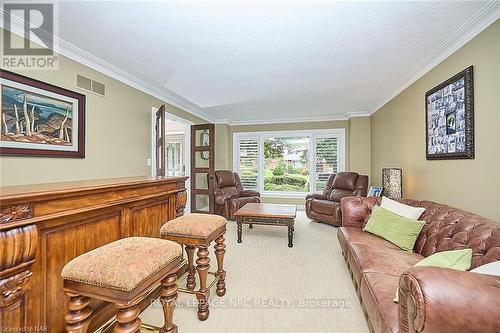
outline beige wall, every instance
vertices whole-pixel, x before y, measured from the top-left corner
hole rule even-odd
[[[500,101],[500,22],[499,20],[402,92],[374,114],[371,121],[372,169],[372,183],[381,184],[381,168],[386,167],[399,167],[403,168],[404,186],[404,197],[426,199],[448,204],[500,221],[500,149]],[[475,142],[476,156],[475,160],[455,160],[427,161],[425,155],[425,108],[424,93],[470,65],[474,65]]]
[[[2,186],[12,185],[114,177],[142,175],[150,175],[150,169],[147,165],[147,159],[151,157],[151,113],[152,107],[157,107],[165,103],[151,96],[80,64],[60,55],[59,71],[21,71],[17,73],[88,95],[87,96],[86,131],[86,157],[82,159],[74,158],[0,157],[0,182]],[[107,96],[103,97],[76,88],[76,77],[78,73],[106,84]],[[205,121],[171,105],[167,105],[168,112],[197,123]]]
[[[349,139],[348,152],[349,170],[357,172],[364,175],[371,175],[371,147],[370,143],[371,137],[370,133],[371,129],[371,117],[356,117],[349,120]]]
[[[352,171],[359,172],[365,174],[370,174],[370,117],[360,117],[342,121],[309,122],[297,123],[273,124],[248,125],[230,126],[229,143],[230,149],[229,162],[229,166],[232,170],[232,164],[233,134],[239,132],[281,131],[305,130],[324,129],[345,129],[346,151],[346,169]],[[273,203],[294,204],[300,205],[305,203],[305,198],[277,197],[264,197],[263,202]]]
[[[230,147],[231,141],[230,126],[227,124],[216,124],[215,129],[215,148],[215,166],[216,170],[223,170],[232,169],[232,163],[230,159],[231,145]]]

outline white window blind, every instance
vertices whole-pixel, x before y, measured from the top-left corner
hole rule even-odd
[[[241,180],[242,186],[246,189],[252,189],[257,190],[259,185],[258,179],[259,173],[259,138],[241,138],[238,142],[238,165],[239,175]]]
[[[315,155],[316,183],[315,190],[323,190],[325,186],[327,180],[330,175],[339,172],[337,163],[338,159],[338,137],[316,137],[315,150],[316,154]]]

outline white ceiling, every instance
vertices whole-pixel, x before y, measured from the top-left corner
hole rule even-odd
[[[185,2],[89,2],[59,2],[59,34],[61,39],[92,55],[101,65],[107,63],[126,73],[128,78],[153,90],[158,95],[170,97],[177,103],[213,121],[227,120],[234,123],[293,120],[333,119],[350,115],[360,115],[373,112],[407,84],[427,70],[449,49],[454,47],[462,37],[469,39],[468,30],[486,27],[482,20],[493,12],[498,16],[498,2],[470,1],[366,2]]]

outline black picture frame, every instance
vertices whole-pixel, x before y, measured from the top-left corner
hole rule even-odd
[[[427,92],[425,96],[426,142],[426,160],[475,159],[474,120],[474,100],[473,67],[472,65]]]
[[[74,139],[74,148],[71,150],[58,149],[57,145],[53,149],[35,148],[28,148],[22,147],[22,144],[17,147],[0,147],[0,155],[5,156],[19,156],[42,157],[84,158],[85,158],[85,140],[86,100],[86,96],[82,94],[60,87],[12,72],[1,69],[0,72],[0,78],[3,80],[0,83],[0,93],[3,93],[4,80],[6,80],[26,86],[28,92],[32,88],[40,92],[36,95],[43,96],[43,92],[51,93],[53,96],[60,96],[60,99],[69,98],[75,101],[76,108],[72,110],[72,114],[78,125],[70,129],[75,132]],[[4,112],[3,105],[0,105],[2,114]],[[6,130],[2,126],[2,131]],[[51,98],[57,99],[56,97]]]

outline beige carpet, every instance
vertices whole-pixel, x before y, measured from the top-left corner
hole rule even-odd
[[[180,333],[197,332],[353,332],[360,333],[369,332],[339,247],[336,235],[336,228],[307,220],[304,211],[299,211],[295,225],[294,248],[287,248],[287,227],[256,226],[252,229],[243,228],[243,241],[240,245],[236,241],[236,223],[230,220],[226,237],[226,245],[225,268],[227,272],[227,294],[220,299],[213,288],[210,298],[211,303],[209,320],[202,322],[197,319],[197,311],[194,296],[186,294],[179,294],[179,304],[174,313],[174,322],[178,325]],[[145,323],[161,326],[163,322],[162,310],[158,304],[154,304],[142,313],[141,318]],[[216,261],[211,247],[211,271],[216,270]]]

